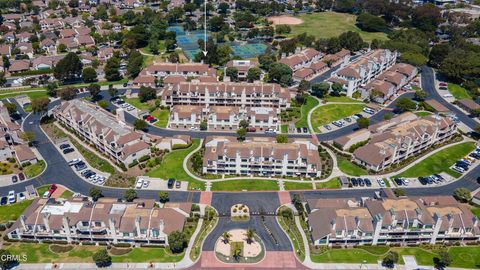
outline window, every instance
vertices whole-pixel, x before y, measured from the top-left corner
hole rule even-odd
[[[82,221],[82,226],[89,226],[89,222],[85,221]]]

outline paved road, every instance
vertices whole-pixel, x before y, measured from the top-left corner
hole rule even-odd
[[[460,121],[462,122],[470,128],[474,130],[474,128],[480,124],[469,116],[465,114],[455,106],[443,99],[440,94],[436,91],[435,86],[435,76],[434,71],[431,67],[423,66],[421,76],[422,80],[422,88],[428,93],[428,98],[432,98],[434,99],[446,107],[451,111],[456,114]]]

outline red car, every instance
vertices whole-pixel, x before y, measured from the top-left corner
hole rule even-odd
[[[46,191],[43,195],[43,198],[50,198],[50,196],[54,193],[57,188],[58,187],[54,184],[52,184],[49,189],[50,190]]]
[[[146,118],[147,121],[150,121],[154,119],[154,117],[150,115],[149,114]]]
[[[448,86],[448,83],[442,82],[440,82],[439,85],[442,86]]]
[[[246,131],[247,129],[247,132],[256,132],[256,128],[254,127],[247,127]]]

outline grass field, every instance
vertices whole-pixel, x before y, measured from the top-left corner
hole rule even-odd
[[[313,187],[312,183],[306,182],[284,182],[284,186],[285,190],[298,190],[313,189]]]
[[[60,197],[63,198],[71,198],[69,197],[73,196],[74,193],[73,192],[69,190],[65,190],[61,195]]]
[[[349,175],[356,176],[367,175],[368,173],[366,170],[351,162],[345,158],[340,156],[337,156],[337,160],[339,169],[343,172]]]
[[[152,106],[147,103],[144,103],[140,102],[139,98],[125,98],[124,101],[137,108],[138,109],[143,110],[147,110]]]
[[[326,105],[318,107],[312,114],[311,118],[312,126],[315,132],[319,132],[319,127],[323,126],[323,125],[331,123],[333,121],[339,120],[357,113],[361,112],[365,105],[363,104],[329,104],[331,105]]]
[[[327,38],[339,36],[343,32],[351,31],[359,33],[364,40],[368,42],[372,41],[374,39],[386,40],[388,36],[384,33],[372,33],[363,31],[355,25],[357,16],[345,13],[329,12],[323,12],[319,13],[302,14],[295,17],[302,19],[304,22],[298,25],[291,25],[292,30],[289,36],[295,36],[299,34],[306,33],[314,36],[317,38]]]
[[[226,181],[212,182],[211,191],[239,191],[246,190],[250,191],[267,190],[279,190],[279,187],[276,181],[272,180],[268,180],[246,179],[240,180],[230,180]]]
[[[32,164],[24,168],[24,172],[26,177],[28,178],[32,178],[41,174],[45,168],[46,166],[46,165],[45,161],[41,160],[34,164]]]
[[[187,181],[189,182],[189,189],[204,189],[204,183],[193,178],[188,175],[183,168],[183,161],[189,153],[198,147],[200,143],[200,139],[194,139],[193,144],[189,148],[183,149],[175,150],[165,155],[160,165],[147,173],[147,176],[156,177],[163,178],[161,179],[175,178],[176,180]]]
[[[350,98],[346,96],[333,96],[329,95],[322,99],[328,102],[358,102],[360,103],[361,101]]]
[[[125,255],[119,256],[112,256],[112,262],[116,263],[117,262],[127,262],[131,263],[150,262],[150,261],[155,262],[176,262],[180,261],[183,257],[184,253],[179,254],[177,255],[171,254],[164,248],[133,248],[132,251]]]
[[[474,215],[478,218],[480,219],[480,207],[472,207],[471,210]]]
[[[14,97],[22,95],[26,95],[31,98],[29,99],[34,99],[42,97],[47,97],[47,93],[46,90],[40,90],[33,92],[24,92],[27,91],[36,90],[34,89],[29,89],[21,90],[15,89],[17,90],[4,90],[0,91],[0,99],[2,99]]]
[[[302,127],[308,127],[308,115],[309,111],[319,104],[319,101],[313,97],[312,96],[308,96],[308,97],[305,104],[301,106],[301,117],[295,124],[295,125],[297,128]]]
[[[427,116],[432,114],[431,112],[425,111],[418,111],[420,112],[415,112],[415,116],[416,115],[420,117],[422,117]]]
[[[463,99],[471,99],[471,97],[468,93],[464,88],[457,84],[451,83],[448,84],[448,89],[451,94],[458,100]]]
[[[325,182],[316,183],[316,189],[336,189],[340,188],[340,183],[338,177],[337,177]]]
[[[448,168],[455,163],[455,161],[463,157],[475,148],[475,143],[471,142],[466,142],[446,148],[430,156],[407,170],[395,176],[396,177],[412,177],[429,176],[435,173],[445,172],[453,176],[457,177],[460,175]]]
[[[167,126],[168,122],[169,114],[169,110],[167,109],[157,109],[150,114],[159,120],[153,124],[158,127],[164,128]]]
[[[16,220],[23,212],[32,202],[32,200],[24,200],[26,201],[18,202],[13,204],[2,206],[0,206],[0,224],[7,222],[11,220]]]
[[[289,238],[292,242],[293,243],[293,247],[300,261],[304,261],[305,257],[305,251],[303,239],[300,232],[297,227],[294,220],[284,217],[280,215],[277,218],[279,224],[282,228],[287,234]],[[279,214],[282,210],[286,208],[285,206],[282,206],[279,211]]]

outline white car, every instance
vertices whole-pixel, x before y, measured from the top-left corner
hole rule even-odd
[[[131,106],[130,105],[127,109],[127,111],[131,111],[135,109],[135,107]]]
[[[444,94],[443,97],[446,98],[450,98],[454,96],[451,94]]]
[[[125,108],[130,107],[128,106],[132,106],[131,105],[127,103],[123,103],[120,107]]]
[[[70,166],[74,165],[82,161],[81,159],[77,158],[76,159],[70,160],[68,163],[69,167]]]
[[[143,182],[143,179],[139,178],[141,179],[138,179],[136,183],[135,188],[139,189],[142,188],[144,180]]]
[[[11,203],[15,203],[16,201],[15,191],[14,190],[10,190],[12,191],[9,191],[8,196],[8,202]]]
[[[463,168],[457,166],[453,166],[452,169],[453,170],[455,171],[463,174],[465,171]]]
[[[22,192],[18,194],[18,201],[24,201],[26,198],[25,194]]]
[[[149,185],[149,181],[146,181],[146,179],[143,183],[143,188],[147,188]]]
[[[402,178],[402,181],[405,186],[408,186],[410,181],[408,179],[404,178]]]
[[[383,179],[380,178],[376,181],[379,183],[380,187],[386,187],[386,185]]]

